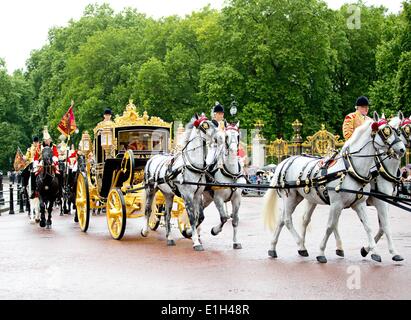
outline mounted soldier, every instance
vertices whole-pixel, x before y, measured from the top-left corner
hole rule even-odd
[[[59,162],[65,162],[67,156],[67,152],[68,148],[66,141],[65,143],[66,137],[66,136],[62,134],[59,138],[60,142],[57,146],[59,156],[58,157]]]
[[[53,155],[52,159],[56,174],[60,174],[58,163],[58,159],[59,155],[57,147],[53,144],[51,136],[49,135],[47,126],[45,126],[43,132],[43,142],[41,146],[41,150],[37,150],[35,154],[34,155],[34,160],[33,165],[35,174],[38,175],[39,173],[39,166],[42,160],[41,157],[44,148],[49,147],[51,148]]]
[[[35,175],[33,171],[33,168],[34,156],[36,153],[40,153],[40,149],[41,147],[39,141],[39,137],[35,136],[34,135],[32,145],[28,148],[26,153],[23,158],[26,162],[27,164],[26,168],[23,172],[30,172],[31,188],[31,194],[30,198],[32,199],[34,198],[35,190],[36,190]],[[28,183],[28,178],[27,180],[27,185]]]
[[[362,96],[357,99],[356,104],[356,111],[347,115],[345,118],[342,128],[345,140],[348,140],[352,135],[355,129],[360,126],[368,119],[371,119],[367,116],[369,109],[369,102],[368,97]]]

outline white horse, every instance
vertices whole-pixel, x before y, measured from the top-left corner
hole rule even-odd
[[[199,240],[197,227],[203,218],[201,209],[202,203],[201,197],[204,191],[204,186],[184,184],[184,182],[199,183],[205,183],[205,175],[208,168],[215,161],[216,147],[216,137],[217,129],[212,122],[205,117],[196,115],[193,130],[192,128],[189,140],[181,152],[174,156],[170,155],[157,155],[151,158],[147,163],[144,170],[144,178],[146,190],[146,203],[145,216],[146,222],[141,232],[144,237],[148,236],[149,230],[149,218],[151,214],[153,201],[156,193],[159,189],[163,194],[166,202],[165,207],[165,223],[166,229],[167,245],[172,246],[176,244],[172,236],[170,221],[174,195],[181,196],[184,201],[186,210],[188,214],[191,226],[191,230],[187,231],[188,235],[192,238],[194,251],[204,251],[203,247]]]
[[[379,192],[391,196],[393,195],[395,188],[398,184],[400,179],[399,170],[401,164],[401,160],[395,157],[393,157],[384,152],[380,153],[382,154],[376,156],[375,159],[380,174],[376,178],[371,181],[371,192]],[[389,248],[389,252],[393,255],[393,261],[401,261],[404,259],[397,252],[393,243],[388,220],[388,213],[389,207],[388,203],[377,198],[371,196],[367,198],[367,203],[373,206],[377,209],[379,224],[379,230],[374,239],[377,244],[383,234],[386,234]],[[410,144],[411,130],[411,119],[405,118],[401,112],[394,118],[389,123],[389,125],[396,130],[404,145]],[[302,240],[304,244],[307,228],[312,216],[313,210],[309,210],[305,212],[303,220],[303,233]],[[344,252],[342,248],[342,243],[339,235],[338,224],[334,232],[337,243],[337,255],[344,256]],[[367,256],[370,249],[368,248],[362,248],[361,253],[363,257]]]
[[[380,262],[381,258],[375,250],[375,242],[372,236],[366,212],[366,197],[338,191],[342,188],[352,190],[369,192],[375,153],[381,150],[400,158],[405,152],[405,145],[385,119],[380,119],[378,115],[374,112],[374,121],[368,120],[361,126],[357,128],[352,136],[344,145],[334,166],[329,169],[326,176],[319,164],[320,160],[304,156],[292,157],[281,162],[276,169],[271,185],[281,187],[280,191],[271,189],[265,194],[263,212],[266,226],[275,231],[269,254],[273,259],[277,257],[276,247],[281,230],[285,224],[294,237],[299,249],[298,253],[303,256],[308,256],[304,241],[297,233],[292,222],[292,215],[297,205],[304,199],[308,199],[305,217],[310,217],[315,208],[319,204],[330,204],[330,213],[326,233],[320,245],[320,253],[317,259],[321,264],[327,262],[324,252],[330,233],[335,232],[337,240],[337,248],[342,251],[336,254],[343,253],[337,227],[340,214],[343,209],[351,207],[356,211],[368,236],[369,250],[372,254],[372,259]],[[283,199],[282,217],[278,220],[278,209],[277,205],[278,197]],[[285,188],[288,186],[303,186],[300,188]],[[304,225],[308,225],[308,221],[304,221]]]
[[[376,160],[379,165],[379,170],[380,174],[376,179],[371,182],[371,190],[374,192],[379,192],[391,196],[394,194],[395,188],[398,188],[401,177],[400,167],[401,165],[401,160],[385,155],[376,157]],[[396,262],[405,260],[401,255],[399,255],[393,243],[391,232],[388,219],[389,204],[375,197],[369,197],[367,203],[374,206],[377,209],[379,222],[379,230],[374,239],[377,244],[384,233],[386,235],[388,244],[389,252],[393,255],[392,260]],[[401,112],[399,112],[397,117],[392,119],[389,124],[396,129],[404,144],[409,145],[411,141],[411,119],[405,118]],[[370,250],[369,248],[362,248],[361,253],[364,258],[367,255]]]
[[[31,176],[35,174],[32,169],[32,164],[23,170],[22,174],[23,186],[23,193],[26,200],[26,207],[28,211],[28,215],[31,224],[33,224],[40,221],[40,204],[38,194],[34,193],[34,199],[30,195],[29,189],[31,191],[34,190],[34,186],[32,186],[32,182],[36,178]]]
[[[219,139],[223,141],[223,152],[219,152],[218,157],[217,167],[210,172],[213,177],[212,183],[246,183],[242,168],[239,162],[238,155],[239,144],[240,140],[239,123],[232,125],[227,125],[224,132],[219,133]],[[203,195],[203,208],[205,209],[213,200],[219,212],[221,223],[211,229],[211,234],[215,236],[221,232],[224,225],[229,218],[232,218],[233,234],[233,249],[242,249],[241,243],[237,240],[237,235],[239,220],[239,210],[241,203],[241,190],[238,188],[212,187],[206,189]],[[230,217],[228,213],[225,209],[225,204],[229,202],[232,204],[232,216]]]

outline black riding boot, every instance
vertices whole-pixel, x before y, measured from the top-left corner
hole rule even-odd
[[[31,183],[31,194],[30,199],[34,199],[35,198],[36,186],[36,178],[35,173],[31,173],[30,175]]]

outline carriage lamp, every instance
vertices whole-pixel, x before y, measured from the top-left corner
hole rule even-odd
[[[101,145],[103,149],[109,149],[112,145],[112,132],[111,128],[104,128],[103,130],[102,128],[100,135],[101,133]]]
[[[110,127],[105,127],[107,128],[103,128],[100,132],[101,138],[101,146],[102,148],[105,152],[105,156],[106,160],[111,154],[113,141],[113,135],[112,128]]]
[[[87,154],[90,150],[91,139],[89,134],[88,131],[85,131],[82,135],[82,137],[80,143],[80,150],[85,153]]]

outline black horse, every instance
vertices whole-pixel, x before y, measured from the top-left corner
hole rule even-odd
[[[72,171],[72,169],[68,169],[68,172],[66,171],[63,176],[65,178],[63,179],[64,183],[62,188],[63,196],[63,208],[64,214],[71,214],[71,205],[73,205],[73,209],[75,210],[76,209],[75,204],[75,192],[77,177],[77,173]]]
[[[25,206],[29,216],[30,216],[30,209],[31,211],[30,204],[30,200],[29,191],[28,189],[31,177],[31,175],[35,175],[32,172],[32,164],[30,164],[23,170],[21,175],[22,179],[22,187],[23,197],[25,200]],[[34,192],[34,187],[32,184],[31,188],[31,192]],[[35,182],[35,179],[31,180]]]
[[[40,207],[40,227],[46,227],[50,230],[52,222],[51,219],[52,215],[53,205],[59,195],[59,185],[58,178],[56,175],[56,168],[54,167],[52,158],[53,154],[51,147],[45,146],[42,152],[42,160],[43,162],[42,166],[39,166],[38,173],[36,180],[37,190],[39,195]],[[48,215],[47,221],[46,223],[45,213],[47,207]]]

